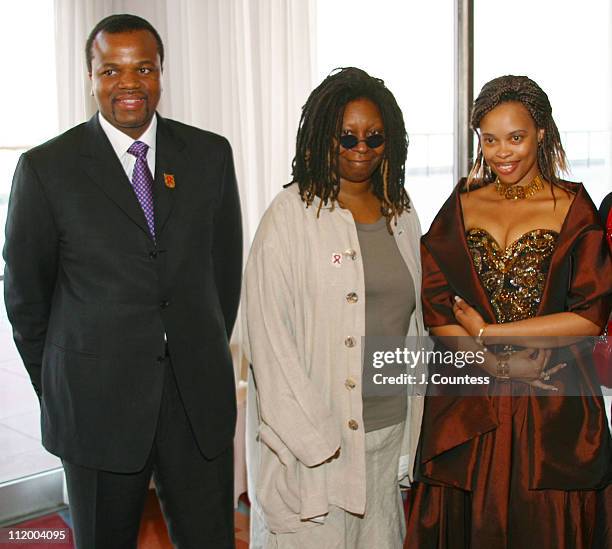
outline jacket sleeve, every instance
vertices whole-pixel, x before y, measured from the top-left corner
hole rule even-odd
[[[311,382],[300,359],[295,337],[294,302],[300,299],[301,289],[293,287],[290,270],[290,257],[283,252],[283,248],[260,240],[267,238],[263,235],[271,229],[274,234],[282,229],[280,224],[266,229],[260,226],[246,267],[243,300],[247,357],[251,361],[258,395],[260,418],[279,438],[299,461],[308,466],[316,466],[335,454],[340,445],[340,430],[328,406],[324,403],[316,386]]]
[[[214,269],[215,282],[224,318],[228,340],[230,338],[236,318],[240,297],[243,243],[240,204],[232,152],[230,144],[226,142],[227,151],[221,183],[222,187],[219,206],[215,214],[213,233],[212,253]]]
[[[567,298],[567,309],[595,323],[603,329],[609,317],[612,304],[612,261],[603,230],[599,227],[591,226],[585,230],[577,240],[572,251],[571,260],[572,269]]]
[[[42,396],[41,377],[42,360],[58,266],[59,238],[49,203],[40,180],[26,153],[20,157],[13,180],[6,224],[6,238],[3,253],[5,262],[4,281],[5,303],[9,320],[12,325],[14,340],[38,397]]]

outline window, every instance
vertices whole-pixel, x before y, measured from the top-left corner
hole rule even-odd
[[[21,0],[17,2],[0,2],[0,20],[2,24],[0,35],[0,48],[3,52],[3,80],[0,89],[0,198],[0,248],[4,243],[4,228],[12,177],[19,157],[22,152],[49,139],[57,133],[57,109],[54,37],[54,8],[52,0]],[[12,341],[12,334],[3,304],[0,311],[0,432],[2,443],[0,454],[0,483],[10,487],[11,481],[61,466],[59,459],[47,453],[40,444],[40,417],[39,406],[25,369]],[[15,502],[17,512],[24,512],[21,502]],[[0,259],[2,270],[5,263]],[[1,515],[0,520],[8,518]]]
[[[571,173],[568,179],[583,182],[597,206],[605,194],[612,190],[610,164],[612,154],[610,136],[611,123],[610,112],[612,82],[610,78],[611,52],[610,44],[611,18],[609,0],[591,0],[588,4],[554,0],[541,0],[537,2],[526,0],[515,0],[511,5],[497,0],[474,0],[474,72],[475,76],[474,95],[478,94],[483,84],[495,77],[507,74],[527,75],[538,83],[548,95],[553,109],[553,114],[561,135],[562,141],[570,162]]]
[[[335,68],[350,66],[362,68],[372,75],[383,79],[396,98],[403,112],[410,143],[406,167],[406,188],[419,214],[423,230],[427,230],[435,215],[454,185],[452,170],[453,158],[454,30],[453,19],[454,15],[453,0],[438,0],[434,2],[399,2],[395,0],[379,0],[374,3],[362,0],[328,2],[319,0],[317,4],[317,68],[314,87]]]
[[[55,68],[54,15],[52,0],[21,0],[17,2],[1,2],[0,7],[0,19],[3,23],[0,35],[0,49],[3,53],[3,84],[0,88],[0,180],[0,224],[1,228],[0,247],[4,242],[4,230],[8,198],[15,166],[22,152],[53,137],[57,132],[57,104]],[[4,263],[0,260],[2,268]]]

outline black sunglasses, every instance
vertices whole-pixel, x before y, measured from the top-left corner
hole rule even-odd
[[[339,142],[342,147],[346,149],[351,149],[358,145],[358,143],[365,142],[368,148],[373,149],[379,147],[385,142],[385,137],[381,134],[373,134],[364,139],[360,140],[354,135],[350,134],[345,134],[339,137]]]

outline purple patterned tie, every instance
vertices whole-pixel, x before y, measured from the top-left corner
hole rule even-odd
[[[153,177],[146,161],[146,157],[149,146],[141,141],[135,141],[129,148],[127,152],[136,157],[132,178],[132,185],[145,216],[153,240],[155,240],[154,211],[153,198]]]

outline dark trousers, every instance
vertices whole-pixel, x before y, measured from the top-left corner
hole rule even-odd
[[[219,549],[234,548],[233,485],[233,450],[232,446],[211,461],[202,455],[196,443],[177,388],[170,360],[166,359],[165,381],[158,423],[153,446],[143,471],[131,474],[116,473],[88,468],[64,461],[76,548],[81,549],[132,549],[136,547],[140,521],[151,476],[154,478],[157,492],[172,542],[179,549]]]

